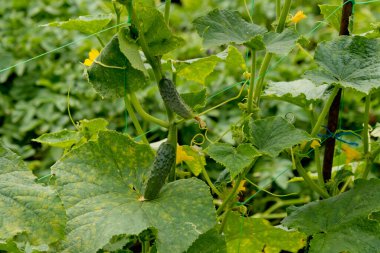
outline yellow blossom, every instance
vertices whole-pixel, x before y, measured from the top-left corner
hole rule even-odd
[[[320,147],[321,146],[319,141],[317,140],[313,140],[310,146],[311,146],[311,148],[315,149],[316,147]]]
[[[249,80],[251,77],[251,73],[250,73],[246,71],[243,73],[244,78],[247,80]]]
[[[352,148],[348,145],[347,144],[343,144],[342,147],[341,147],[346,156],[346,160],[345,163],[348,164],[352,161],[357,160],[359,160],[361,157],[361,153],[356,150]]]
[[[89,53],[89,58],[84,61],[84,65],[87,66],[91,66],[95,59],[99,56],[100,52],[99,51],[95,49],[91,49],[91,51]]]
[[[245,186],[246,180],[242,180],[239,185],[237,189],[238,194],[239,193],[244,192],[246,191],[246,187]],[[232,184],[233,186],[234,188],[235,182],[234,180]]]
[[[176,159],[176,164],[180,164],[181,163],[184,161],[191,161],[195,159],[194,157],[188,155],[184,149],[183,150],[183,146],[177,146]]]
[[[298,11],[291,19],[292,22],[296,24],[307,17],[304,13],[303,11]]]

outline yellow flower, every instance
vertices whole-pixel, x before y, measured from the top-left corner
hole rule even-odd
[[[315,149],[316,147],[320,147],[321,146],[319,141],[317,140],[313,140],[310,146],[311,146],[311,148]]]
[[[246,191],[246,187],[245,186],[246,180],[242,180],[239,185],[237,189],[238,194],[239,193],[244,192]],[[233,181],[232,184],[233,188],[235,184],[235,181]]]
[[[91,51],[89,53],[89,58],[84,61],[84,65],[87,66],[91,66],[95,59],[99,56],[100,52],[99,51],[95,49],[91,49]]]
[[[184,149],[183,150],[183,146],[177,146],[176,159],[176,164],[180,164],[181,163],[184,161],[191,161],[195,159],[194,157],[188,155]]]
[[[296,24],[297,23],[306,18],[307,17],[304,13],[303,11],[298,11],[291,19],[292,22]]]
[[[361,157],[361,153],[356,150],[352,148],[348,145],[346,144],[342,144],[342,147],[341,147],[346,156],[346,160],[345,163],[348,164],[352,161],[357,160],[359,160]]]

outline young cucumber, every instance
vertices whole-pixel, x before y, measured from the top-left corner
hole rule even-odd
[[[165,142],[160,145],[154,160],[151,170],[149,178],[146,184],[144,195],[144,199],[151,200],[157,198],[158,195],[165,182],[166,179],[176,161],[176,151],[175,147],[171,144]]]
[[[162,78],[159,83],[159,90],[162,98],[165,104],[174,112],[180,116],[186,119],[194,118],[195,116],[193,112],[189,106],[185,103],[177,91],[175,86],[171,80],[166,78]]]

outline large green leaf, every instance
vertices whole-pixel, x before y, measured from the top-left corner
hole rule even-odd
[[[303,142],[308,141],[313,139],[308,133],[302,130],[296,128],[291,124],[287,121],[281,117],[270,117],[260,120],[251,120],[249,123],[249,127],[248,131],[247,136],[251,143],[257,147],[259,151],[264,153],[270,156],[275,157],[281,152],[286,149]]]
[[[75,19],[69,19],[68,21],[54,22],[50,23],[44,26],[46,26],[57,27],[68,30],[76,30],[86,34],[92,34],[98,32],[104,28],[112,19],[112,15],[98,14],[100,15],[95,15],[81,16]]]
[[[89,68],[87,69],[88,79],[89,81],[99,93],[102,97],[109,98],[125,97],[125,93],[135,91],[145,86],[146,80],[144,73],[132,67],[128,60],[120,50],[118,37],[116,35],[105,47]]]
[[[250,41],[244,44],[253,49],[257,50],[261,50],[266,49],[267,52],[276,54],[281,55],[286,55],[293,49],[298,38],[297,33],[293,30],[289,29],[285,29],[282,33],[270,32],[267,33],[262,36],[258,36],[254,38]]]
[[[308,204],[302,207],[290,209],[290,215],[284,219],[282,223],[286,226],[291,228],[295,228],[307,234],[312,236],[310,253],[358,252],[365,253],[379,252],[380,248],[380,225],[379,220],[371,219],[373,213],[380,211],[380,179],[372,179],[370,180],[357,180],[353,189],[349,191],[325,200],[317,201]]]
[[[226,242],[224,236],[220,235],[218,231],[214,228],[203,234],[199,236],[199,237],[188,250],[187,253],[227,253]]]
[[[173,35],[170,29],[165,22],[163,15],[156,8],[141,4],[137,4],[136,7],[137,16],[145,38],[145,40],[148,46],[150,54],[155,56],[162,55],[171,51],[183,45],[185,41],[181,38]]]
[[[313,103],[322,101],[325,98],[328,85],[323,85],[317,86],[309,80],[305,79],[298,80],[289,82],[271,82],[266,86],[263,97],[269,98],[273,98],[289,102],[297,105],[301,107],[305,107]]]
[[[211,74],[218,63],[222,61],[223,60],[214,55],[211,56],[197,59],[193,59],[188,61],[179,62],[176,64],[177,72],[178,76],[185,78],[185,79],[194,81],[203,84],[205,83],[205,78]]]
[[[225,143],[217,143],[209,146],[206,151],[210,156],[212,158],[219,163],[225,166],[229,170],[232,179],[240,173],[246,168],[253,164],[256,160],[261,155],[252,145],[248,144],[241,144],[236,148],[229,144]]]
[[[197,179],[178,180],[163,187],[158,198],[153,201],[141,201],[142,184],[153,160],[153,153],[148,145],[136,143],[126,136],[112,131],[99,132],[99,140],[86,143],[73,152],[69,153],[53,166],[53,170],[56,175],[59,193],[66,208],[69,221],[68,222],[67,236],[63,245],[63,252],[75,252],[90,253],[95,252],[108,243],[113,236],[124,234],[130,235],[137,234],[148,228],[153,228],[157,230],[157,243],[158,252],[164,252],[183,253],[199,236],[215,226],[215,211],[209,189],[203,182]]]
[[[195,19],[193,23],[198,33],[204,40],[204,44],[206,47],[213,46],[217,46],[233,42],[238,44],[242,44],[249,41],[254,37],[261,34],[265,33],[267,30],[264,28],[254,24],[245,21],[237,11],[223,10],[215,9],[209,13],[205,16]]]
[[[230,213],[228,217],[224,230],[227,243],[227,253],[259,253],[263,252],[274,253],[279,253],[283,250],[289,252],[297,252],[305,246],[306,240],[306,236],[300,232],[292,231],[288,231],[278,228],[273,227],[267,220],[259,218],[249,218],[241,217],[235,213]]]
[[[180,95],[188,106],[189,106],[195,111],[196,111],[205,107],[206,106],[207,98],[207,89],[205,88],[201,90],[196,92],[185,93],[181,93]]]
[[[19,234],[25,233],[30,244],[35,245],[54,243],[64,237],[64,229],[66,221],[65,211],[59,198],[54,190],[47,186],[45,187],[35,183],[36,177],[28,169],[22,160],[16,154],[0,145],[0,241],[10,239]]]
[[[344,88],[351,88],[364,94],[368,94],[377,90],[380,88],[380,39],[368,39],[364,37],[354,36],[356,37],[345,36],[341,36],[337,39],[332,41],[319,43],[314,57],[320,68],[305,73],[306,77],[318,84],[324,83],[338,85]]]

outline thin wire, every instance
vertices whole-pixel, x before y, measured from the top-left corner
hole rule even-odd
[[[73,41],[58,47],[49,51],[45,52],[41,54],[28,59],[24,61],[22,61],[8,67],[4,68],[0,70],[0,73],[2,73],[6,71],[14,68],[18,66],[32,61],[40,58],[47,55],[60,50],[67,47],[75,44],[82,41],[97,35],[115,28],[118,27],[128,24],[127,21],[122,23],[121,23],[102,30],[98,32],[94,33],[79,39]]]

